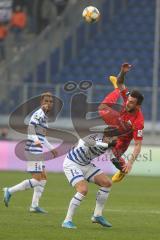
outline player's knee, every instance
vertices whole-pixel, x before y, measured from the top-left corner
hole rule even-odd
[[[39,172],[41,173],[36,173],[32,174],[32,177],[38,181],[45,180],[47,180],[47,176],[45,172]]]
[[[34,173],[33,175],[32,173],[32,178],[33,178],[38,181],[39,181],[43,180],[41,178],[41,174],[39,173]]]
[[[86,196],[88,192],[88,189],[86,187],[82,187],[79,192],[83,195]]]
[[[47,180],[47,176],[46,173],[42,173],[41,178],[41,180]]]
[[[86,196],[88,192],[88,188],[86,184],[81,184],[76,187],[77,192],[78,192],[85,196],[85,194]]]
[[[103,180],[101,183],[101,187],[105,187],[110,188],[112,187],[112,181],[109,179],[105,179],[107,180]]]

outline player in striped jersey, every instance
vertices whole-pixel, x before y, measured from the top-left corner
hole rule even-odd
[[[30,208],[30,212],[46,213],[46,211],[39,207],[39,201],[41,197],[45,187],[47,180],[43,156],[43,144],[52,152],[54,158],[57,154],[55,150],[54,150],[52,145],[48,141],[46,138],[46,133],[48,126],[48,114],[51,110],[53,106],[53,97],[50,92],[46,92],[41,95],[41,105],[39,109],[33,113],[30,119],[28,129],[28,137],[27,142],[25,148],[25,153],[27,161],[27,171],[31,173],[33,178],[27,179],[16,185],[8,188],[4,188],[4,202],[6,207],[8,207],[9,201],[11,197],[15,192],[29,189],[33,188],[34,190],[31,207]]]
[[[80,139],[77,146],[72,148],[67,155],[64,161],[63,167],[66,176],[71,185],[76,188],[76,193],[72,199],[71,199],[66,217],[63,223],[62,222],[62,227],[67,228],[77,228],[72,221],[73,216],[77,207],[79,206],[81,202],[85,197],[88,191],[87,181],[94,183],[100,187],[97,193],[96,204],[95,210],[93,215],[91,219],[93,223],[98,223],[105,227],[109,227],[113,226],[101,215],[106,201],[109,195],[110,190],[112,185],[112,181],[102,172],[103,171],[90,162],[107,151],[112,147],[116,144],[115,137],[109,137],[111,133],[111,128],[106,128],[103,134],[92,135],[83,139]],[[111,135],[113,136],[113,130]]]

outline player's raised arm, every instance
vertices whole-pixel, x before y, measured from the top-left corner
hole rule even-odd
[[[128,63],[123,63],[121,67],[120,73],[118,74],[117,79],[117,85],[120,90],[124,90],[125,88],[125,84],[124,83],[125,79],[125,75],[126,75],[129,70],[130,72],[130,70],[132,67],[132,65]]]

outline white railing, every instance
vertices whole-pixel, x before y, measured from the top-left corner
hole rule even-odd
[[[87,2],[82,4],[79,0],[73,4],[69,5],[69,6],[61,17],[57,18],[57,21],[52,24],[52,25],[47,27],[43,32],[20,52],[15,54],[15,55],[12,59],[8,58],[5,64],[1,65],[0,72],[0,79],[4,79],[4,80],[9,82],[20,83],[29,73],[33,73],[33,81],[37,83],[36,69],[37,71],[37,65],[43,61],[46,61],[48,65],[47,68],[48,70],[46,74],[46,81],[49,82],[50,63],[47,61],[50,55],[56,48],[60,48],[59,70],[63,68],[64,62],[64,42],[67,36],[71,35],[73,41],[72,52],[72,56],[76,56],[77,52],[75,46],[76,37],[75,33],[78,25],[83,21],[81,16],[82,10],[87,3]],[[102,3],[106,0],[95,0],[94,5],[101,9]],[[87,23],[85,32],[88,33],[87,28]],[[100,24],[98,26],[100,29]],[[88,40],[86,36],[86,41]]]

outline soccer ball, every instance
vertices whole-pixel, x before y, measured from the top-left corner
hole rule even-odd
[[[96,7],[92,6],[87,6],[89,7],[86,7],[83,11],[82,15],[86,22],[89,23],[93,23],[98,21],[100,17],[100,13],[98,9]]]

